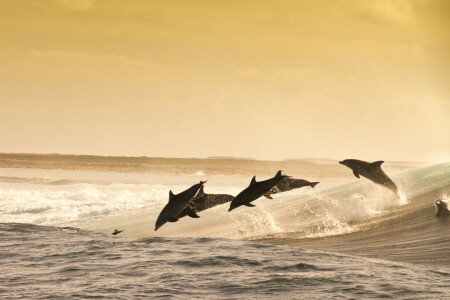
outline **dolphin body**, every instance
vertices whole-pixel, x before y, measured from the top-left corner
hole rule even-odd
[[[167,222],[176,222],[178,219],[178,215],[186,208],[206,181],[200,181],[200,183],[194,185],[188,189],[176,195],[169,191],[169,200],[168,204],[164,207],[159,216],[155,224],[155,231]]]
[[[115,229],[113,233],[110,234],[115,235],[116,235],[124,231],[125,230],[119,230]]]
[[[265,194],[278,183],[281,179],[289,177],[285,175],[281,175],[281,169],[274,177],[263,181],[257,182],[256,180],[256,176],[253,177],[249,186],[238,194],[232,201],[230,205],[228,212],[238,207],[243,205],[251,207],[256,206],[250,203],[257,199]]]
[[[438,209],[436,215],[436,217],[440,217],[443,213],[449,214],[450,212],[450,208],[448,200],[444,200],[440,199],[435,202],[435,203]]]
[[[361,176],[365,177],[375,183],[383,186],[389,189],[398,195],[398,189],[396,185],[384,172],[381,168],[381,164],[385,161],[378,161],[371,163],[359,160],[353,159],[347,159],[339,162],[340,164],[344,165],[353,170],[353,174],[359,179],[361,174]]]
[[[197,215],[197,213],[213,207],[224,203],[231,202],[234,198],[234,196],[226,194],[208,194],[204,193],[203,185],[199,190],[197,194],[191,201],[187,207],[177,216],[178,219],[187,216],[194,218],[198,218],[201,217]]]
[[[294,189],[300,188],[305,186],[309,186],[313,188],[320,182],[310,182],[306,180],[293,178],[285,178],[280,181],[266,193],[265,192],[264,196],[269,199],[273,199],[270,194],[275,194],[287,191]]]

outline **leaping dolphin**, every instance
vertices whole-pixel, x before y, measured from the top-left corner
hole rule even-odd
[[[436,215],[436,217],[440,217],[442,213],[446,213],[446,214],[450,213],[450,209],[448,200],[438,199],[435,203],[438,209]]]
[[[305,186],[309,186],[313,188],[320,182],[310,182],[306,180],[293,178],[285,178],[280,181],[266,193],[265,192],[264,196],[269,199],[273,199],[270,194],[275,194],[287,191],[294,189],[300,188]]]
[[[164,207],[159,216],[155,224],[155,231],[167,222],[176,222],[178,219],[178,215],[186,208],[206,181],[200,181],[200,183],[194,185],[188,189],[176,195],[169,191],[169,200],[168,204]]]
[[[344,165],[353,170],[353,174],[359,179],[361,174],[363,176],[375,183],[383,186],[389,189],[398,195],[398,189],[396,185],[384,172],[381,168],[381,164],[385,161],[378,161],[371,163],[359,160],[353,159],[346,159],[338,163]]]
[[[178,219],[187,216],[194,218],[199,218],[197,213],[202,211],[224,203],[231,202],[234,198],[234,196],[226,194],[208,194],[204,193],[204,187],[202,186],[197,194],[191,201],[187,207],[177,216]]]
[[[281,180],[289,176],[281,174],[281,169],[274,177],[263,181],[257,182],[256,180],[256,176],[253,177],[249,186],[238,194],[232,201],[230,205],[228,212],[238,207],[243,205],[251,207],[255,207],[251,202],[257,199],[265,194],[272,188]]]

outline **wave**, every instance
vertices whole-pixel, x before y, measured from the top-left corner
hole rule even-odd
[[[17,222],[80,227],[84,229],[107,233],[115,228],[126,229],[124,236],[139,238],[152,237],[206,237],[256,240],[271,243],[282,243],[328,250],[339,249],[344,252],[359,254],[366,252],[369,257],[377,254],[369,245],[378,245],[386,250],[386,255],[398,260],[402,255],[389,252],[390,246],[397,246],[403,241],[418,244],[410,251],[420,251],[421,241],[418,237],[442,248],[441,252],[423,246],[429,253],[429,259],[445,263],[442,253],[450,257],[445,241],[444,228],[448,228],[448,221],[434,217],[434,200],[450,196],[450,162],[402,172],[392,176],[401,191],[401,198],[386,189],[363,179],[341,185],[326,189],[318,185],[315,189],[303,188],[294,192],[274,195],[273,201],[263,198],[255,201],[256,208],[243,207],[230,213],[226,204],[201,212],[199,219],[183,218],[177,222],[164,225],[160,230],[154,232],[154,223],[161,209],[166,205],[168,190],[181,191],[193,181],[192,177],[167,177],[163,180],[176,184],[143,184],[117,183],[106,185],[87,184],[51,185],[41,185],[37,188],[19,188],[13,185],[5,187],[0,186],[0,219],[4,222]],[[216,177],[208,183],[207,193],[227,193],[236,195],[247,182],[247,177],[235,179]],[[365,244],[358,243],[357,239],[364,240]],[[416,257],[415,261],[427,259]]]
[[[386,189],[363,179],[326,190],[307,189],[299,193],[284,195],[275,195],[273,200],[261,199],[254,202],[255,208],[244,208],[228,213],[226,204],[202,212],[199,219],[184,218],[175,223],[167,224],[156,232],[152,231],[154,222],[165,201],[161,201],[149,209],[144,209],[129,216],[125,215],[105,218],[89,225],[87,229],[104,232],[116,227],[127,228],[127,236],[136,237],[164,236],[169,237],[216,237],[236,239],[255,240],[269,243],[293,245],[331,251],[338,251],[373,257],[385,257],[391,259],[425,263],[450,265],[450,249],[447,232],[450,220],[435,218],[435,200],[450,195],[450,163],[436,165],[403,172],[392,176],[401,191],[401,198]]]
[[[401,215],[406,211],[414,207],[416,203],[420,203],[433,209],[435,200],[446,193],[450,194],[450,164],[447,163],[400,173],[392,177],[401,190],[402,196],[398,197],[386,189],[368,181],[355,179],[354,183],[346,184],[326,190],[314,189],[305,189],[300,193],[284,195],[280,194],[274,196],[274,201],[262,198],[254,202],[255,208],[244,208],[228,213],[226,204],[214,208],[201,213],[199,219],[184,218],[176,223],[164,225],[156,234],[151,227],[160,210],[165,204],[164,200],[154,206],[154,211],[145,210],[133,216],[133,220],[129,220],[124,216],[126,224],[133,230],[129,234],[136,234],[140,236],[199,236],[247,239],[260,239],[274,236],[281,237],[285,235],[295,239],[321,237],[348,233],[365,230],[367,226],[372,226],[380,217],[395,214]],[[113,223],[120,224],[124,221],[118,218],[104,221],[109,225]],[[100,230],[103,224],[98,224]]]
[[[63,228],[25,224],[0,224],[1,247],[0,262],[3,271],[0,275],[0,298],[121,298],[173,298],[177,299],[196,298],[226,299],[245,298],[280,298],[325,299],[334,297],[343,298],[413,298],[424,299],[449,297],[450,273],[445,269],[424,267],[340,254],[232,240],[203,238],[161,238],[129,239],[100,234],[71,227]]]
[[[46,177],[38,177],[34,178],[20,177],[4,176],[0,176],[0,182],[9,183],[22,183],[50,185],[60,185],[71,184],[78,183],[75,181],[67,180],[54,178]]]

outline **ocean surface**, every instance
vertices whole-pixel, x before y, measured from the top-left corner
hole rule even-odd
[[[157,215],[167,202],[169,189],[176,193],[202,180],[208,179],[205,193],[229,193],[235,195],[251,182],[248,176],[206,175],[200,171],[193,174],[164,174],[0,168],[0,299],[16,298],[37,299],[41,298],[82,299],[92,297],[122,299],[153,297],[162,299],[181,298],[234,299],[264,298],[317,299],[332,298],[357,299],[380,298],[409,299],[450,299],[450,218],[435,218],[434,200],[450,197],[450,162],[401,172],[391,176],[401,190],[401,198],[366,180],[335,178],[324,180],[314,189],[308,187],[274,196],[273,200],[262,198],[254,202],[255,208],[244,207],[229,213],[227,204],[199,213],[200,219],[184,218],[175,223],[168,223],[155,232],[154,225]],[[125,231],[116,237],[109,234],[116,228]]]

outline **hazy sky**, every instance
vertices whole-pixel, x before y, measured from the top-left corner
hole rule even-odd
[[[275,159],[308,157],[357,158],[372,160],[450,160],[450,1],[409,0],[251,1],[129,1],[99,0],[1,0],[0,5],[0,152],[67,153],[109,155],[184,157],[233,156]]]

